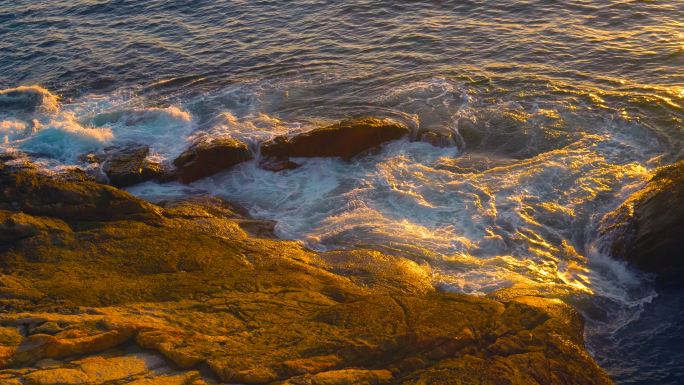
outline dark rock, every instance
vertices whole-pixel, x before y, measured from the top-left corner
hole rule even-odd
[[[73,220],[106,220],[132,218],[161,218],[160,209],[125,192],[112,187],[90,182],[71,182],[48,177],[29,171],[3,172],[0,168],[0,210],[15,211],[21,211],[27,214],[39,216],[49,216],[62,219]]]
[[[287,170],[293,170],[301,166],[287,158],[283,158],[272,156],[270,156],[262,159],[259,164],[259,167],[265,170],[276,172]]]
[[[468,119],[460,119],[458,123],[458,132],[465,142],[466,148],[470,149],[474,149],[478,147],[484,139],[486,135],[486,131],[485,127],[478,126],[475,123]]]
[[[684,287],[684,227],[684,161],[658,169],[647,184],[614,211],[604,216],[600,224],[600,251],[609,254],[615,258],[628,261],[632,265],[644,271],[657,274],[659,283],[670,286]]]
[[[101,164],[102,171],[108,176],[111,185],[119,188],[129,186],[157,178],[163,173],[163,167],[158,163],[147,160],[147,156],[149,153],[149,147],[140,147],[138,148],[121,149],[111,148],[106,150],[105,159]]]
[[[227,138],[220,138],[209,140],[201,140],[195,143],[187,150],[174,160],[174,165],[178,168],[180,181],[185,184],[213,175],[221,171],[226,170],[236,165],[250,160],[253,158],[246,144],[238,140]]]
[[[436,132],[432,130],[420,130],[417,136],[419,141],[428,143],[436,147],[440,148],[455,147],[457,143],[453,136],[451,132],[445,130],[441,130]]]
[[[498,113],[476,121],[465,118],[459,119],[457,132],[464,143],[466,151],[474,151],[491,154],[496,154],[519,160],[532,158],[546,152],[562,148],[582,138],[581,134],[558,129],[551,126],[541,128],[528,122],[524,116],[520,116],[512,110],[508,112]]]
[[[339,157],[348,160],[361,153],[388,141],[399,139],[408,134],[409,130],[405,125],[375,118],[365,117],[363,118],[349,119],[327,127],[320,128],[289,138],[282,136],[276,138],[262,145],[261,152],[264,156],[280,158],[295,157]]]

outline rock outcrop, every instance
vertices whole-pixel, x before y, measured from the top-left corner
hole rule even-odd
[[[262,145],[261,154],[267,157],[283,158],[294,157],[340,157],[345,160],[349,160],[365,151],[375,147],[385,142],[399,139],[408,134],[409,130],[405,125],[385,120],[368,117],[349,119],[327,127],[320,128],[288,138],[284,136],[280,136]]]
[[[292,170],[300,167],[300,165],[292,161],[288,158],[281,158],[273,156],[269,156],[264,158],[260,160],[259,167],[262,169],[270,171],[277,172],[288,170]]]
[[[99,221],[133,219],[142,220],[157,218],[161,216],[159,208],[136,198],[125,192],[110,186],[89,182],[77,183],[41,175],[29,170],[14,172],[3,172],[0,164],[0,210],[12,211],[40,217],[48,217],[72,221]]]
[[[647,184],[614,211],[604,216],[600,224],[601,242],[601,251],[619,259],[625,260],[639,269],[656,274],[660,283],[670,286],[684,287],[684,282],[681,278],[684,273],[684,161],[658,169]]]
[[[187,150],[182,153],[173,163],[177,168],[180,181],[185,184],[213,175],[221,171],[226,170],[240,163],[251,160],[253,158],[246,144],[238,140],[229,138],[218,138],[214,139],[202,139],[195,143]]]
[[[586,353],[583,343],[583,317],[559,300],[525,296],[508,296],[505,301],[436,292],[429,282],[429,271],[412,261],[368,250],[319,254],[292,242],[255,236],[248,232],[250,219],[241,208],[211,197],[163,202],[157,207],[113,188],[89,182],[55,181],[26,172],[0,172],[3,222],[26,227],[6,239],[0,253],[0,382],[10,384],[202,384],[219,382],[253,384],[415,384],[438,383],[509,384],[609,384],[613,383]],[[63,198],[66,206],[55,206]]]
[[[449,147],[455,147],[457,144],[457,140],[454,138],[460,138],[459,136],[455,135],[450,129],[446,128],[433,128],[429,129],[422,129],[417,132],[417,140],[423,142],[428,143],[436,147],[442,148]]]
[[[158,178],[163,174],[164,168],[159,163],[148,160],[149,147],[140,147],[138,148],[124,148],[126,149],[113,148],[107,149],[100,164],[103,172],[107,175],[110,185],[120,188],[133,185]]]

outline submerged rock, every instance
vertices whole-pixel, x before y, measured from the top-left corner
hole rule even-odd
[[[430,129],[422,129],[418,131],[417,136],[417,140],[423,142],[428,143],[438,148],[455,147],[457,144],[456,136],[460,139],[460,137],[453,135],[455,134],[448,129],[444,128],[437,129],[434,128]]]
[[[539,122],[533,126],[526,120],[531,117],[513,110],[501,113],[485,114],[488,118],[476,121],[466,118],[459,118],[457,128],[459,142],[463,142],[464,146],[459,143],[459,147],[463,147],[468,151],[472,151],[511,158],[519,160],[532,158],[544,153],[562,148],[582,138],[581,130],[573,131],[558,129],[557,125],[557,119],[548,117],[542,118],[544,120],[548,119],[548,125],[542,125],[543,129],[538,128]]]
[[[102,170],[108,177],[110,185],[121,188],[158,178],[164,171],[163,167],[158,163],[147,160],[149,152],[149,147],[127,148],[126,149],[110,148],[104,156],[105,159],[100,163]],[[89,158],[89,160],[95,160],[95,158]]]
[[[657,274],[659,283],[671,286],[684,287],[684,282],[681,277],[684,273],[684,161],[658,169],[647,184],[614,211],[604,216],[600,224],[601,244],[601,251],[619,259],[626,260],[632,265],[644,271]]]
[[[261,152],[264,156],[280,158],[295,157],[339,157],[348,160],[361,153],[388,141],[400,139],[409,133],[409,129],[402,124],[370,117],[365,117],[345,120],[331,126],[319,128],[289,138],[282,136],[276,138],[262,145]]]
[[[300,167],[300,165],[292,161],[288,158],[277,157],[273,156],[269,156],[260,160],[259,167],[265,170],[276,172],[287,170],[291,170]]]
[[[582,316],[561,301],[534,297],[508,297],[505,301],[434,292],[427,270],[410,261],[371,250],[320,254],[289,241],[253,237],[241,228],[240,222],[251,220],[242,209],[212,196],[163,202],[162,207],[139,204],[138,209],[159,216],[97,216],[86,222],[35,208],[71,195],[104,212],[122,212],[120,202],[139,202],[125,192],[108,201],[102,196],[119,190],[89,182],[49,181],[23,171],[15,175],[2,175],[2,191],[15,215],[25,208],[23,223],[46,223],[33,212],[38,212],[56,222],[28,236],[15,238],[0,250],[0,305],[7,309],[22,300],[22,311],[0,312],[0,382],[27,383],[203,384],[205,379],[195,370],[205,368],[210,380],[229,383],[344,384],[505,383],[522,384],[612,384],[583,348]],[[146,349],[147,357],[123,353],[130,349]]]
[[[178,174],[181,182],[185,184],[213,175],[221,171],[226,170],[240,163],[251,160],[253,158],[246,144],[238,140],[229,138],[208,139],[203,139],[195,143],[187,150],[174,160],[174,164],[178,169]]]

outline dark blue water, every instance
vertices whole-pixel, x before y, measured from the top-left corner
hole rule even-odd
[[[155,160],[168,163],[199,136],[232,136],[246,141],[253,148],[274,135],[299,132],[351,116],[374,115],[404,122],[412,128],[452,133],[459,145],[441,150],[424,143],[395,142],[372,155],[347,164],[335,159],[303,160],[301,169],[275,175],[250,163],[188,186],[149,183],[129,189],[131,193],[150,200],[207,193],[239,201],[259,217],[277,220],[279,236],[299,240],[318,250],[368,246],[421,261],[432,268],[435,285],[445,290],[481,295],[503,287],[534,287],[564,298],[587,316],[587,347],[600,365],[620,384],[684,384],[684,349],[682,292],[657,292],[648,278],[596,252],[596,223],[646,181],[654,168],[684,159],[684,8],[682,1],[391,1],[139,1],[54,1],[0,0],[0,151],[38,154],[34,160],[48,171],[78,164],[77,156],[113,145],[146,144]]]

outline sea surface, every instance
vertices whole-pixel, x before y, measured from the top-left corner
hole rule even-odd
[[[193,0],[0,0],[0,152],[25,152],[44,169],[54,171],[79,165],[78,155],[102,152],[108,146],[149,145],[154,160],[169,163],[197,138],[230,136],[245,141],[258,158],[259,144],[277,135],[298,133],[354,116],[376,116],[403,122],[415,133],[422,128],[454,136],[444,149],[405,138],[346,163],[338,159],[294,159],[304,166],[277,174],[259,169],[257,160],[189,185],[145,183],[127,190],[148,201],[209,194],[244,204],[255,217],[276,220],[279,237],[299,240],[316,251],[370,247],[414,260],[432,269],[434,283],[440,290],[478,295],[509,287],[530,287],[567,301],[587,317],[586,340],[588,351],[618,384],[684,384],[684,294],[657,290],[649,278],[598,252],[597,222],[646,182],[654,169],[684,159],[684,1],[476,0],[457,1]]]

